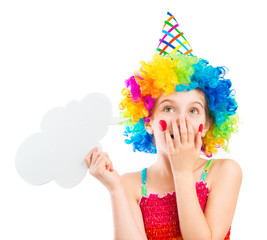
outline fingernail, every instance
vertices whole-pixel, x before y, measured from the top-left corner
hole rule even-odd
[[[159,123],[159,127],[161,131],[165,131],[167,126],[167,124],[165,120],[160,120]]]
[[[199,130],[197,131],[202,132],[203,128],[203,124],[200,124],[199,126]]]

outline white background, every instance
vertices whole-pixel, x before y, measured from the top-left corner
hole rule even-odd
[[[0,218],[1,224],[0,239],[80,239],[113,239],[113,224],[111,203],[108,190],[96,179],[89,174],[78,186],[68,190],[61,188],[54,182],[39,186],[34,186],[25,182],[16,172],[14,158],[17,148],[26,137],[40,130],[40,121],[45,112],[56,106],[64,106],[73,99],[80,100],[90,92],[101,92],[109,96],[113,103],[114,117],[119,115],[118,105],[125,79],[131,76],[137,68],[140,60],[148,60],[155,51],[166,14],[169,8],[178,21],[196,56],[206,59],[214,66],[227,66],[230,70],[226,77],[231,79],[239,106],[238,112],[243,123],[238,134],[233,136],[230,143],[230,154],[220,153],[217,157],[233,158],[241,165],[243,172],[243,180],[234,219],[232,224],[231,239],[263,239],[266,235],[266,191],[264,175],[266,171],[266,53],[266,24],[267,20],[264,1],[143,1],[95,1],[23,0],[19,1],[9,0],[0,2],[0,107],[1,112],[0,125],[0,162]],[[121,174],[127,172],[138,171],[154,163],[155,156],[139,153],[133,153],[130,146],[123,143],[122,129],[118,126],[110,126],[107,134],[101,141],[104,151],[108,152],[115,169]]]

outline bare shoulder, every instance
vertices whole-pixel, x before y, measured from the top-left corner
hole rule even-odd
[[[235,160],[231,159],[215,159],[214,161],[212,173],[211,172],[212,181],[213,185],[222,180],[223,179],[229,178],[233,180],[235,179],[236,182],[241,182],[242,180],[243,175],[241,167]]]
[[[242,170],[239,164],[235,160],[231,159],[216,159],[215,161],[216,163],[217,173],[221,173],[222,174],[228,172],[232,173],[236,175],[242,176]]]
[[[131,188],[134,187],[135,183],[136,184],[138,177],[141,177],[141,172],[139,171],[140,172],[136,171],[138,172],[128,172],[121,175],[122,182],[126,184],[127,184],[127,186]]]
[[[134,172],[128,172],[121,175],[121,180],[124,187],[125,188],[133,193],[133,195],[137,202],[138,202],[138,196],[139,198],[138,191],[138,187],[140,188],[139,190],[141,191],[141,171],[138,171]]]

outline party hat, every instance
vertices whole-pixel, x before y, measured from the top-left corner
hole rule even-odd
[[[178,23],[174,16],[168,11],[167,14],[167,19],[164,23],[164,25],[162,31],[162,38],[159,39],[159,44],[156,51],[160,54],[164,55],[169,54],[175,52],[177,52],[181,54],[189,55],[193,56],[192,51],[192,49],[189,43],[185,37],[184,38],[184,33],[182,32]]]

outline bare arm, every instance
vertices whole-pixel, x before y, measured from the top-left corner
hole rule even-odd
[[[234,215],[242,179],[242,171],[239,165],[233,160],[227,159],[221,163],[220,170],[216,175],[216,180],[213,184],[213,187],[209,195],[205,211],[205,213],[203,213],[197,198],[194,179],[192,175],[185,175],[176,178],[176,186],[177,196],[176,194],[178,208],[181,231],[184,239],[205,239],[220,240],[224,238],[232,222]]]
[[[140,208],[137,203],[133,191],[131,187],[131,174],[124,174],[120,176],[117,171],[113,168],[111,160],[106,152],[98,152],[98,148],[96,146],[86,155],[85,160],[86,163],[91,175],[92,175],[105,185],[109,191],[111,199],[112,205],[114,225],[114,240],[132,240],[130,239],[138,240],[143,240],[147,239],[144,227],[143,219],[142,214]]]
[[[223,238],[226,234],[232,222],[234,215],[237,203],[239,193],[243,177],[242,170],[239,164],[233,160],[227,159],[220,163],[220,170],[216,176],[214,181],[212,190],[209,195],[205,211],[205,216],[210,227],[212,235],[212,240],[219,240]]]
[[[193,239],[204,240],[211,240],[211,231],[200,205],[198,199],[195,186],[194,178],[193,174],[188,174],[186,175],[180,175],[175,177],[175,184],[177,204],[180,226],[182,235],[184,239],[189,240]]]
[[[123,184],[121,184],[116,188],[112,191],[110,193],[111,198],[113,215],[114,227],[114,239],[117,240],[142,240],[146,239],[144,232],[142,235],[140,232],[135,221],[134,217],[130,208],[130,200],[127,194],[124,189]]]

